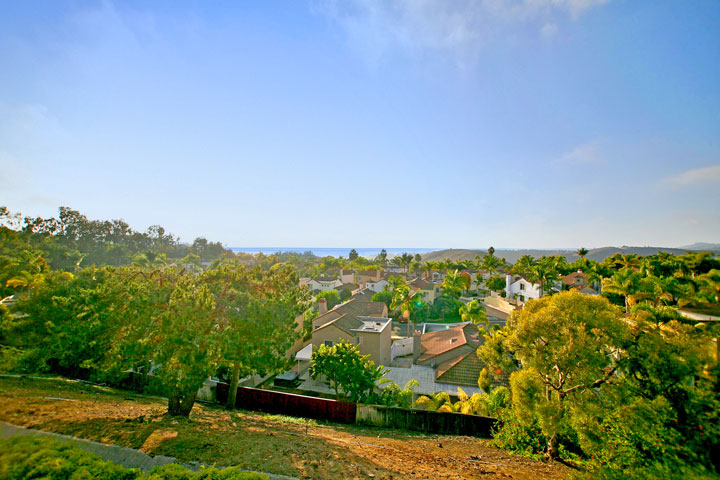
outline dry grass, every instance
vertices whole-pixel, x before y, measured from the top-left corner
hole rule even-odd
[[[219,407],[196,404],[188,421],[165,416],[166,407],[164,399],[63,380],[0,379],[0,419],[11,423],[139,449],[147,453],[173,456],[185,463],[195,461],[219,465],[237,465],[243,468],[303,478],[324,479],[374,478],[379,479],[458,479],[566,479],[570,470],[559,464],[549,464],[511,455],[501,450],[486,446],[486,441],[475,438],[416,434],[391,430],[339,425],[244,411],[227,411]]]

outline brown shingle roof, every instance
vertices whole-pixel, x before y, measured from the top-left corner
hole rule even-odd
[[[385,303],[381,302],[377,302],[367,301],[363,299],[358,298],[352,299],[345,303],[337,306],[333,309],[341,313],[347,313],[358,316],[382,317],[385,311],[386,307]]]
[[[464,355],[438,364],[436,368],[436,381],[440,383],[445,383],[461,385],[477,386],[480,373],[484,365],[477,356],[476,349]]]
[[[431,282],[429,282],[419,278],[415,279],[410,282],[408,282],[408,286],[422,290],[434,290],[435,286],[435,284]]]
[[[586,282],[587,279],[585,274],[581,272],[574,272],[562,277],[562,282],[567,285],[572,285],[576,283],[578,279],[580,279]]]
[[[471,324],[464,324],[448,329],[424,334],[421,338],[422,353],[418,359],[418,363],[424,362],[431,358],[462,346],[467,345],[476,348],[480,343],[478,328],[475,325]]]

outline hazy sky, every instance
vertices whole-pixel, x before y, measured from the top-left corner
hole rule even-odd
[[[92,218],[123,218],[138,230],[157,223],[188,241],[200,235],[233,246],[402,247],[595,247],[609,245],[681,245],[698,241],[720,242],[720,1],[541,0],[301,0],[243,2],[0,0],[0,204],[29,215],[55,216],[59,205],[71,206]]]

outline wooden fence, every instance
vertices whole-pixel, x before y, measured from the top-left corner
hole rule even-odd
[[[364,425],[412,430],[421,432],[471,436],[490,437],[492,428],[498,420],[492,418],[473,415],[466,415],[458,413],[451,413],[373,405],[365,405],[357,404],[356,423]]]
[[[490,437],[492,429],[497,422],[494,418],[470,415],[374,405],[365,405],[261,389],[245,387],[238,387],[235,407],[247,410],[310,418],[335,422],[419,431],[419,432],[469,436]],[[218,383],[216,389],[216,400],[222,404],[226,403],[230,385]]]
[[[334,400],[246,387],[238,387],[235,406],[242,409],[331,421],[341,423],[355,423],[356,417],[356,403],[340,402]],[[218,382],[216,391],[217,401],[222,404],[226,403],[228,397],[229,385]]]

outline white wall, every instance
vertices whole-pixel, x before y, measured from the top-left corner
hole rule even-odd
[[[368,282],[366,285],[368,289],[372,291],[377,293],[378,292],[384,291],[385,286],[386,286],[390,284],[385,280],[381,280],[378,282]]]
[[[410,337],[402,340],[397,340],[391,344],[391,361],[398,357],[407,355],[411,355],[413,352],[413,339],[414,338]]]

